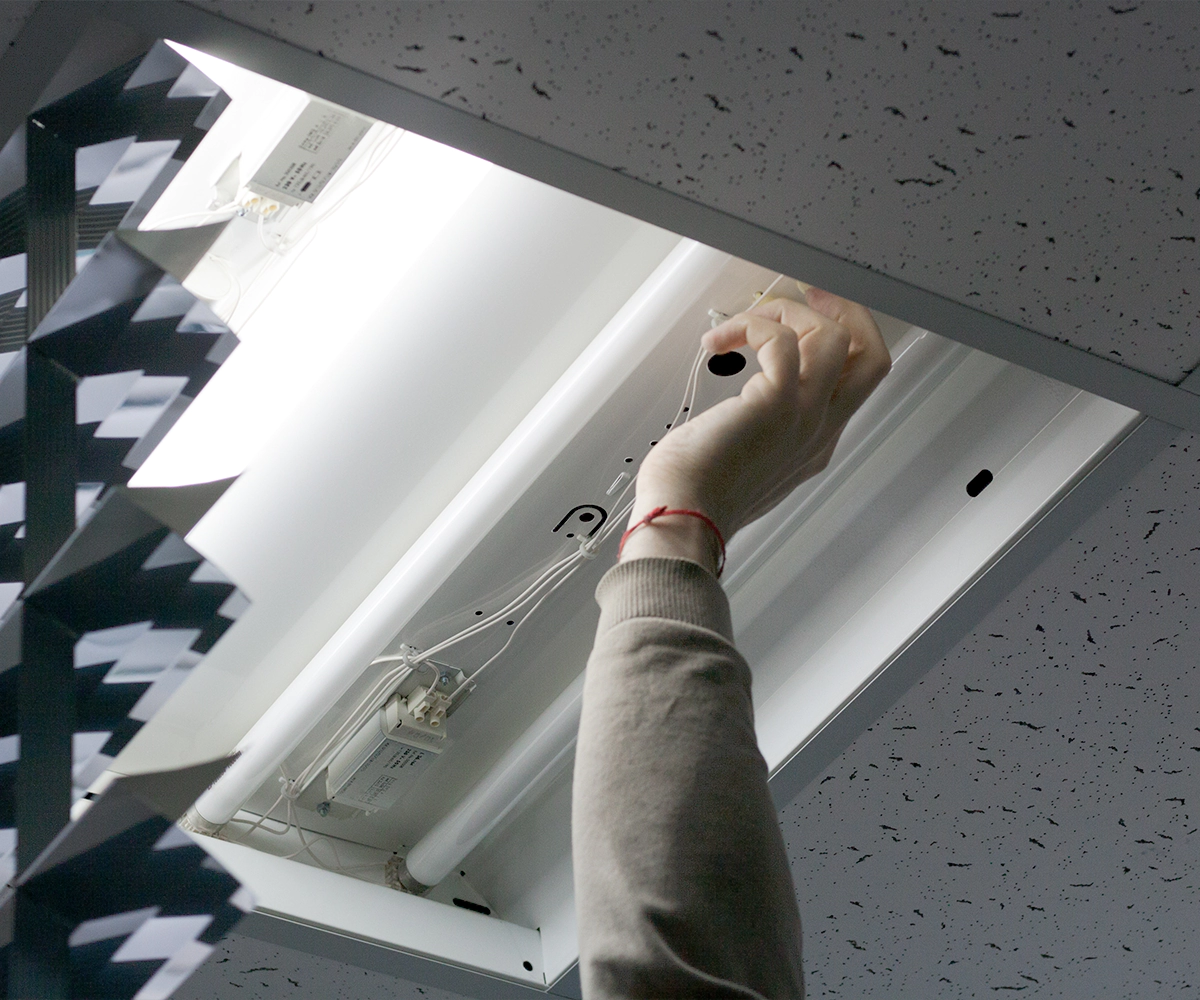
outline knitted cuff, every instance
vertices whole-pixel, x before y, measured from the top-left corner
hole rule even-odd
[[[728,599],[716,578],[704,567],[685,559],[646,557],[619,563],[607,572],[597,587],[596,598],[601,607],[599,631],[603,632],[630,618],[649,617],[679,621],[713,631],[732,642],[733,636]]]

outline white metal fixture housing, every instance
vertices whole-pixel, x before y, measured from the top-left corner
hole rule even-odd
[[[723,377],[696,363],[697,340],[715,315],[739,311],[764,293],[800,296],[792,278],[587,204],[411,134],[370,122],[311,204],[274,201],[258,170],[310,106],[307,95],[213,63],[204,67],[233,97],[238,115],[197,152],[144,224],[148,228],[237,215],[189,281],[245,340],[139,473],[143,486],[242,476],[188,537],[248,591],[255,604],[116,765],[129,771],[239,749],[238,761],[195,803],[192,826],[215,835],[213,851],[254,889],[267,912],[542,988],[576,961],[569,839],[569,785],[583,669],[597,617],[591,592],[611,557],[638,463],[674,423],[738,391],[757,366]],[[884,316],[894,371],[848,427],[828,469],[730,542],[726,579],[738,641],[753,670],[758,740],[773,774],[784,770],[885,671],[922,632],[1139,423],[1135,412]],[[426,753],[394,796],[371,783],[408,760],[405,712],[424,729]],[[418,709],[444,696],[444,717]],[[429,899],[394,892],[397,879]]]

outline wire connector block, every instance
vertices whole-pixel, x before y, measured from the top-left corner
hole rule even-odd
[[[282,212],[285,206],[280,202],[270,197],[245,187],[241,188],[235,201],[238,211],[247,215],[269,219],[278,215]]]
[[[423,722],[435,728],[440,726],[452,704],[451,700],[447,695],[432,689],[418,686],[409,696],[406,702],[406,707],[409,713],[419,722]]]

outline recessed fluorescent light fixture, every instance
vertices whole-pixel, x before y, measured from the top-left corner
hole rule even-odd
[[[768,296],[801,297],[796,279],[731,256],[183,48],[233,102],[139,226],[144,230],[228,223],[184,285],[208,301],[243,341],[138,472],[134,487],[241,477],[187,537],[250,595],[254,604],[114,764],[118,771],[150,769],[237,750],[241,756],[195,805],[188,822],[267,908],[283,916],[542,987],[576,961],[568,796],[581,675],[597,620],[592,591],[612,559],[639,462],[672,426],[737,391],[757,369],[753,357],[735,374],[697,354],[699,337],[714,320]],[[758,738],[772,772],[779,775],[894,662],[901,652],[1141,420],[1137,413],[882,315],[894,370],[849,426],[828,469],[731,541],[726,579],[739,641],[754,671]]]
[[[338,354],[352,349],[388,293],[423,256],[492,169],[487,162],[416,135],[311,98],[301,92],[187,48],[173,46],[227,92],[232,103],[137,228],[152,231],[227,222],[226,229],[183,283],[238,332],[242,345],[133,478],[133,486],[172,486],[225,479],[240,474]]]

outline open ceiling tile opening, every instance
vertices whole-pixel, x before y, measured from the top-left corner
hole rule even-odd
[[[136,227],[144,246],[169,229],[205,234],[176,276],[241,342],[138,470],[133,488],[237,480],[188,535],[188,542],[237,581],[253,602],[173,698],[122,752],[113,769],[130,773],[240,750],[238,761],[199,799],[187,821],[273,912],[526,983],[549,984],[575,961],[569,834],[569,781],[584,666],[598,615],[591,593],[614,557],[641,460],[672,427],[741,389],[758,365],[715,362],[699,352],[699,337],[715,320],[770,296],[802,299],[801,275],[782,275],[180,46],[232,102]],[[955,343],[953,330],[931,332],[879,315],[894,361],[892,372],[848,427],[828,469],[730,542],[725,580],[739,642],[753,669],[759,742],[773,772],[782,772],[944,611],[1140,421],[1135,412]],[[499,926],[518,936],[520,956],[491,936]]]

